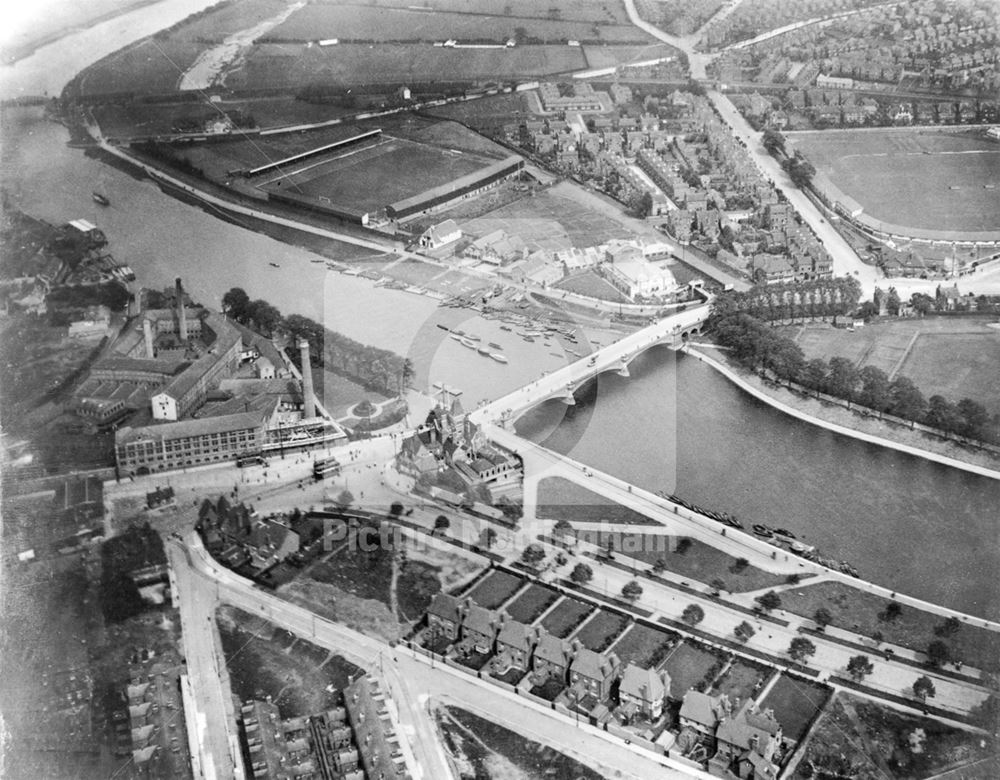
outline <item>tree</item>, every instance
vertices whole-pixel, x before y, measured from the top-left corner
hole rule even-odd
[[[901,304],[901,301],[897,291],[894,287],[890,287],[886,302],[887,311],[894,316],[898,316]]]
[[[410,358],[404,358],[400,366],[399,385],[398,391],[401,396],[415,375],[415,371],[413,363]]]
[[[827,383],[828,366],[826,361],[821,358],[816,358],[807,362],[800,373],[800,382],[808,388],[818,392],[824,391]]]
[[[940,637],[949,637],[953,636],[959,632],[962,625],[960,620],[954,616],[948,616],[942,623],[935,627],[934,634]]]
[[[849,674],[856,682],[860,682],[867,676],[871,674],[874,668],[872,661],[864,654],[854,656],[848,661],[847,670]]]
[[[545,551],[539,544],[530,544],[524,551],[522,554],[522,560],[532,566],[537,566],[545,557]]]
[[[397,517],[403,513],[404,509],[403,504],[397,501],[392,503],[390,507],[390,516]]]
[[[898,618],[902,613],[902,607],[898,602],[892,601],[886,606],[885,610],[878,616],[885,622],[891,622]]]
[[[740,557],[735,560],[733,565],[733,569],[736,573],[745,569],[749,566],[749,562],[747,558]]]
[[[958,432],[962,423],[959,413],[951,403],[941,395],[933,395],[928,400],[927,411],[925,417],[926,424],[945,432]]]
[[[929,698],[933,697],[936,693],[935,687],[932,681],[925,675],[918,678],[913,684],[913,691],[917,698],[924,702]]]
[[[748,621],[743,621],[734,629],[734,633],[741,642],[747,642],[756,632],[752,625]]]
[[[703,609],[698,604],[689,604],[684,610],[682,614],[682,619],[689,625],[694,626],[701,622],[705,616]]]
[[[777,593],[773,591],[768,591],[755,599],[760,608],[765,612],[769,612],[779,608],[781,604],[781,600]]]
[[[807,658],[813,655],[816,651],[814,643],[805,637],[796,637],[791,640],[788,653],[793,660],[801,663]]]
[[[931,642],[927,647],[926,652],[928,659],[928,663],[934,666],[940,666],[949,661],[951,656],[949,646],[943,641],[939,639]]]
[[[693,543],[691,539],[687,537],[683,537],[677,541],[676,551],[677,554],[682,555],[686,554],[691,547]]]
[[[634,580],[633,580],[625,584],[622,589],[622,595],[630,601],[635,601],[642,595],[643,589],[641,585]]]
[[[866,366],[859,371],[861,388],[858,399],[860,403],[880,413],[880,414],[888,409],[892,401],[891,388],[889,379],[885,372],[876,366]]]
[[[710,586],[713,592],[713,595],[717,596],[724,590],[726,590],[726,583],[722,579],[716,578],[711,581]]]
[[[222,306],[223,312],[238,322],[243,323],[246,321],[250,300],[247,294],[242,288],[234,287],[225,293],[222,299]]]
[[[765,129],[762,135],[762,144],[766,151],[773,156],[777,156],[777,152],[783,154],[785,150],[785,138],[777,129],[769,127]]]
[[[922,393],[908,377],[902,376],[897,376],[890,385],[890,404],[888,409],[891,414],[910,420],[916,421],[921,419],[925,414],[927,403]]]
[[[982,405],[968,398],[964,398],[958,402],[955,408],[957,414],[961,419],[958,430],[961,435],[976,439],[982,439],[985,428],[989,422],[989,413]]]
[[[279,310],[268,302],[261,299],[257,299],[249,303],[247,307],[247,315],[248,321],[253,323],[254,326],[258,331],[267,336],[272,336],[277,328],[282,323],[282,316]]]
[[[653,205],[652,195],[648,190],[641,193],[637,193],[630,198],[629,205],[632,215],[639,218],[644,218],[648,216],[652,213]]]
[[[441,530],[445,530],[450,528],[450,522],[449,518],[443,515],[439,515],[435,518],[434,527],[435,531]]]
[[[829,374],[827,380],[827,390],[830,394],[850,401],[854,399],[855,392],[859,379],[859,372],[850,360],[839,356],[832,358],[829,362]]]
[[[820,631],[823,631],[827,625],[831,623],[833,618],[830,612],[825,607],[820,607],[815,612],[812,619],[817,623]]]
[[[347,508],[354,503],[354,495],[348,490],[344,489],[339,494],[335,500],[336,504],[343,508]]]
[[[655,561],[652,567],[652,572],[657,575],[661,574],[666,568],[666,562],[661,558]]]
[[[573,582],[581,585],[585,585],[591,581],[593,577],[593,571],[591,567],[585,563],[578,563],[571,572],[570,577]]]

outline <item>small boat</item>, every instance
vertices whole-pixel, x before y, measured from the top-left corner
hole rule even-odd
[[[566,352],[575,356],[579,357],[580,353],[572,349],[566,349]]]
[[[464,331],[456,329],[452,331],[452,333],[459,336],[460,337],[464,337],[465,335]]]
[[[495,353],[490,353],[490,357],[498,362],[505,364],[509,362],[507,357],[502,354],[493,352]]]
[[[793,552],[801,554],[812,552],[816,549],[813,546],[807,545],[797,541],[793,541],[790,546],[790,548]]]
[[[489,346],[495,349],[502,349],[501,345],[498,344],[494,342],[489,342]]]
[[[733,517],[728,517],[724,522],[731,527],[742,529],[744,525],[740,521]]]
[[[92,199],[100,205],[105,206],[110,206],[110,200],[104,195],[96,191],[92,192],[92,193]]]
[[[450,331],[450,329],[446,325],[438,323],[437,326],[439,328],[446,331]]]
[[[476,343],[465,337],[461,337],[459,340],[463,345],[471,349],[477,349]]]
[[[450,337],[455,340],[461,342],[463,341],[463,337],[453,332],[449,334]]]
[[[491,353],[488,347],[479,346],[477,349],[480,355],[489,356]]]
[[[501,331],[512,332],[512,328],[506,325],[501,325],[500,327]]]
[[[775,535],[784,537],[790,539],[794,539],[796,538],[795,534],[790,531],[786,529],[781,528],[777,528],[773,530]]]
[[[269,265],[275,268],[280,268],[280,265],[274,262],[270,262]]]
[[[472,341],[477,342],[481,341],[481,337],[477,335],[471,334],[466,334],[467,338],[468,338]]]
[[[530,336],[522,336],[523,340],[527,342],[532,343],[534,342],[534,338]]]
[[[561,354],[554,352],[550,352],[549,354],[554,357],[561,359],[563,357]]]
[[[766,538],[773,536],[772,531],[764,525],[760,524],[753,524],[752,529],[753,533],[759,536]]]

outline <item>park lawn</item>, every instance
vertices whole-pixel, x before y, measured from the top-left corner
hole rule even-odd
[[[891,601],[887,599],[838,582],[821,582],[814,585],[807,585],[781,592],[782,608],[799,615],[811,617],[819,607],[825,607],[832,616],[832,625],[869,637],[880,631],[884,641],[924,652],[929,643],[938,639],[933,630],[945,620],[941,616],[904,605],[900,616],[890,622],[881,620],[879,616]],[[964,623],[956,635],[943,639],[950,649],[952,657],[974,667],[993,669],[1000,667],[1000,634]]]
[[[565,290],[577,294],[613,302],[626,303],[631,302],[628,298],[595,271],[586,270],[562,280],[556,284],[555,288]]]
[[[827,686],[805,681],[782,673],[760,704],[760,710],[773,709],[775,717],[781,725],[785,737],[795,742],[800,741],[807,731],[812,721],[822,709],[832,693],[832,689]]]
[[[573,638],[579,640],[583,646],[596,652],[602,652],[608,648],[613,640],[620,634],[628,622],[628,618],[605,610],[600,610],[597,615],[588,620],[578,631]]]
[[[719,660],[714,654],[686,639],[680,643],[668,657],[663,667],[670,677],[670,685],[669,698],[680,700],[688,690],[703,682],[707,682],[706,677],[711,674],[718,668]]]
[[[559,598],[559,594],[549,588],[534,583],[506,607],[506,611],[513,619],[525,624],[531,624],[549,607]]]
[[[728,670],[713,684],[713,695],[724,693],[733,701],[737,699],[744,701],[752,697],[759,690],[758,685],[762,686],[770,676],[772,672],[770,668],[736,657]]]
[[[973,736],[961,730],[949,727],[933,719],[902,713],[863,698],[842,692],[836,695],[822,714],[806,746],[804,755],[793,778],[805,778],[816,775],[805,768],[811,766],[829,776],[854,777],[929,777],[954,764],[971,762],[981,757],[982,752]],[[914,753],[908,738],[919,729],[926,735],[920,744],[921,752]],[[867,742],[873,750],[859,750],[858,746]]]
[[[495,570],[479,581],[467,595],[479,605],[487,609],[496,609],[513,595],[527,580],[503,571]]]
[[[643,668],[655,668],[663,661],[678,639],[676,634],[651,628],[637,623],[628,628],[615,643],[612,649],[621,662],[623,668],[631,663]]]
[[[568,597],[564,597],[555,608],[550,611],[541,622],[542,627],[557,638],[566,638],[594,609],[590,604]]]

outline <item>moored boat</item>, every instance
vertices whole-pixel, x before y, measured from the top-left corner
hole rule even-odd
[[[92,194],[92,199],[97,203],[103,206],[110,206],[110,200],[106,196],[101,193],[94,191]]]
[[[498,353],[490,353],[490,357],[498,362],[505,364],[509,362],[507,357],[505,355]]]

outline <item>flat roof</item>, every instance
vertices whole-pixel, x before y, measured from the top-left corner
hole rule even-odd
[[[195,419],[144,426],[138,428],[124,427],[116,431],[115,440],[116,446],[143,440],[159,442],[216,433],[255,428],[261,426],[266,416],[262,411]]]
[[[481,180],[500,173],[506,169],[516,165],[523,165],[524,159],[516,154],[489,165],[475,172],[462,176],[447,183],[391,204],[389,208],[398,212],[402,212],[428,200],[457,191],[472,185]]]

